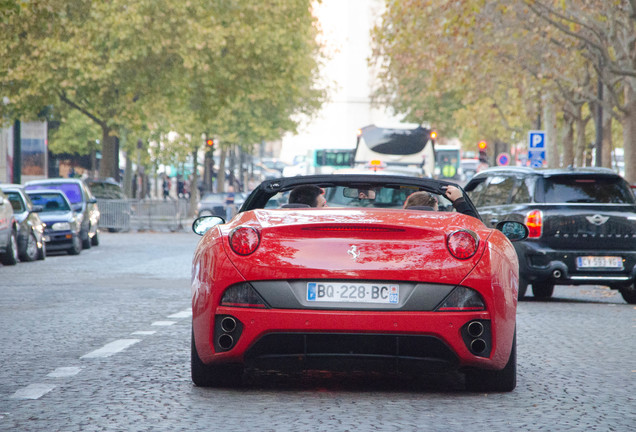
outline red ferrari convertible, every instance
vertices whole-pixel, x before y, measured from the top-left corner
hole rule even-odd
[[[454,183],[424,178],[384,175],[355,175],[340,174],[284,178],[263,182],[248,196],[238,214],[227,222],[213,215],[196,219],[192,230],[203,236],[194,253],[192,274],[192,328],[191,369],[193,382],[199,386],[233,386],[241,384],[244,368],[286,370],[387,371],[403,373],[428,373],[455,369],[464,372],[467,389],[477,391],[512,391],[516,385],[516,316],[518,281],[518,260],[511,242],[527,238],[527,228],[519,222],[503,221],[494,228],[485,226],[480,219],[456,212],[441,188]],[[328,207],[317,208],[286,205],[272,207],[272,203],[287,203],[289,192],[298,185],[318,185],[324,192]],[[402,209],[406,197],[416,191],[427,191],[437,198],[439,209],[424,208]],[[465,204],[478,215],[467,196]]]

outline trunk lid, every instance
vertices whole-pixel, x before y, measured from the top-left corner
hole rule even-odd
[[[243,213],[239,218],[223,228],[225,236],[238,226],[245,225],[257,228],[261,234],[260,246],[249,256],[239,256],[231,251],[227,238],[224,243],[230,260],[247,280],[290,279],[329,279],[434,281],[438,283],[458,284],[473,268],[483,253],[488,235],[492,232],[476,219],[457,213],[392,210],[384,209],[370,210],[340,209],[331,208],[327,209],[279,210],[256,210]],[[463,228],[476,232],[480,239],[477,252],[468,260],[460,260],[453,257],[448,250],[446,240],[448,234]]]

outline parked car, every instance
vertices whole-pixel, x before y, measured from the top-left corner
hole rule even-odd
[[[57,189],[63,191],[69,200],[74,211],[78,213],[81,224],[81,236],[83,249],[88,249],[99,244],[99,233],[98,229],[100,216],[100,212],[97,204],[97,200],[93,195],[83,180],[74,178],[55,178],[51,179],[37,180],[30,181],[25,183],[25,189],[29,191],[47,189]]]
[[[99,227],[104,228],[111,232],[126,231],[130,229],[130,224],[132,212],[131,204],[118,183],[114,180],[110,178],[108,179],[88,179],[86,183],[92,194],[96,197],[100,212]]]
[[[227,192],[216,192],[214,193],[209,193],[202,198],[198,204],[197,209],[197,216],[208,216],[212,215],[221,217],[225,219],[227,218],[227,214],[226,207],[227,209],[226,201],[228,194]],[[247,195],[245,192],[235,192],[234,204],[237,210],[242,205]]]
[[[70,255],[78,255],[82,250],[81,227],[81,214],[74,211],[71,203],[65,194],[61,190],[53,189],[39,189],[37,190],[27,190],[27,194],[39,211],[41,220],[45,223],[44,236],[47,251],[65,251]]]
[[[534,297],[544,299],[552,296],[555,284],[564,285],[598,284],[619,290],[627,303],[636,304],[636,291],[634,287],[636,276],[636,200],[627,182],[613,171],[603,168],[553,169],[535,169],[524,167],[500,167],[486,170],[477,174],[465,187],[487,226],[493,226],[502,220],[514,220],[525,223],[530,230],[529,239],[515,244],[520,264],[519,298],[523,298],[530,283]]]
[[[402,209],[403,201],[416,190],[432,192],[440,204],[447,204],[442,187],[455,183],[407,176],[338,174],[294,177],[262,182],[246,199],[238,214],[228,223],[213,215],[195,219],[192,230],[203,236],[194,253],[192,288],[193,326],[191,352],[192,381],[199,386],[239,386],[244,368],[283,370],[291,369],[437,372],[443,370],[462,370],[469,390],[512,391],[516,384],[516,320],[518,263],[511,241],[525,239],[528,230],[521,222],[501,222],[496,229],[485,226],[480,219],[443,207],[448,211]],[[267,207],[271,199],[277,200],[297,186],[310,184],[322,187],[329,207],[317,208]],[[364,190],[366,206],[359,205]],[[468,198],[466,205],[475,210]]]
[[[46,255],[46,243],[44,240],[44,225],[38,213],[39,208],[35,208],[26,192],[22,186],[17,184],[1,184],[0,188],[6,195],[11,204],[17,224],[17,238],[18,254],[21,261],[27,261],[44,260]]]
[[[17,229],[17,222],[14,216],[12,205],[4,193],[0,189],[0,262],[5,265],[14,265],[18,263],[19,259],[18,252]]]

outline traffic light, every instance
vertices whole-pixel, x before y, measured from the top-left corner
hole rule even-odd
[[[479,155],[479,161],[484,163],[488,163],[487,148],[487,142],[483,140],[478,143]]]
[[[209,149],[213,149],[214,145],[214,143],[213,139],[209,138],[206,141],[206,147]]]
[[[437,133],[435,131],[431,131],[430,134],[430,140],[431,140],[434,145],[435,143],[435,141],[437,137]]]

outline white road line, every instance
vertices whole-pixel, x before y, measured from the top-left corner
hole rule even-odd
[[[34,384],[31,384],[27,386],[16,391],[10,398],[17,399],[28,399],[33,400],[38,399],[55,388],[55,385],[47,384],[43,384],[38,383]]]
[[[76,375],[81,371],[81,367],[60,367],[58,368],[57,368],[46,376],[54,378],[59,378],[68,377]]]
[[[131,335],[152,335],[156,333],[156,331],[134,331],[136,332],[132,332]]]
[[[82,356],[79,358],[97,358],[108,357],[113,355],[141,341],[140,339],[120,339],[105,345],[105,346]]]
[[[174,321],[156,321],[151,324],[153,326],[170,326],[177,323]]]
[[[183,318],[187,318],[192,316],[192,311],[191,309],[187,309],[182,311],[168,316],[168,318],[178,319]]]

